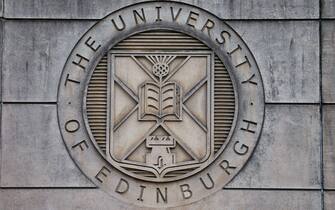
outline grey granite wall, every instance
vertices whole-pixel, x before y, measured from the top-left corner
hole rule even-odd
[[[244,209],[266,210],[293,209],[335,209],[335,0],[258,0],[182,0],[185,2],[199,6],[220,17],[236,30],[252,51],[259,66],[264,82],[266,106],[264,128],[258,145],[248,164],[224,189],[201,201],[177,209],[225,209],[229,210]],[[109,13],[139,0],[1,0],[0,4],[1,94],[0,183],[0,209],[110,209],[137,209],[113,198],[95,187],[80,171],[73,162],[66,150],[58,128],[56,107],[58,83],[64,63],[78,39],[97,21]]]

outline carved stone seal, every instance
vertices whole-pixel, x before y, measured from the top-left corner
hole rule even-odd
[[[233,29],[213,15],[201,9],[187,4],[172,2],[147,2],[132,5],[110,14],[97,23],[81,37],[66,61],[59,85],[58,98],[58,112],[59,124],[63,139],[71,156],[83,173],[98,187],[115,197],[124,201],[141,206],[160,207],[178,206],[197,201],[223,188],[240,170],[244,166],[254,150],[262,129],[264,112],[264,93],[262,81],[256,61],[246,45]]]

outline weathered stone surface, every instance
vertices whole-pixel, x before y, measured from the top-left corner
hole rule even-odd
[[[266,108],[263,132],[258,145],[248,164],[234,179],[227,187],[242,188],[294,188],[315,189],[320,188],[320,129],[319,125],[320,121],[319,110],[319,106],[309,105],[267,105]]]
[[[196,5],[202,8],[212,11],[216,15],[222,18],[227,19],[283,19],[310,18],[318,18],[319,12],[319,5],[318,1],[294,0],[283,0],[285,1],[277,0],[253,0],[249,1],[237,0],[232,1],[230,0],[210,1],[206,0],[187,0],[183,2],[185,2]]]
[[[335,191],[325,191],[324,196],[324,209],[327,210],[333,210],[335,205]]]
[[[3,5],[4,1],[0,1],[0,17],[3,17],[3,14],[4,10],[3,12],[4,8]]]
[[[126,209],[130,210],[141,209],[145,209],[122,203],[104,193],[98,189],[66,190],[62,189],[54,190],[45,189],[33,190],[22,190],[13,189],[9,190],[4,190],[0,191],[0,209],[47,209],[54,210],[58,209],[67,210],[71,210],[75,209],[86,210],[96,209],[103,210],[111,210]],[[213,209],[232,210],[230,209],[266,210],[270,209],[277,210],[283,209],[306,210],[317,210],[321,209],[321,202],[320,193],[316,191],[275,191],[259,190],[255,191],[251,190],[225,190],[216,193],[212,196],[193,204],[176,208],[168,208],[172,210],[192,210]]]
[[[333,0],[319,0],[321,1],[322,9],[321,13],[323,18],[334,18],[335,16],[335,1]]]
[[[2,163],[2,141],[3,141],[1,137],[0,139],[0,188],[1,186],[1,175],[2,171],[1,167]],[[0,103],[0,137],[1,135],[2,129],[2,125],[3,123],[1,118],[2,114],[2,103]]]
[[[4,21],[0,20],[0,41],[1,39],[0,46],[0,51],[1,55],[2,55],[3,52],[3,44],[2,39],[3,41],[3,22]],[[0,56],[0,102],[2,102],[2,72],[1,74],[2,70],[2,64],[3,66],[2,62],[3,64],[2,60],[2,56],[1,56]],[[0,110],[0,116],[1,114],[1,108]],[[1,139],[0,141],[1,143]],[[1,154],[1,150],[0,152]]]
[[[3,70],[3,101],[56,101],[59,78],[68,55],[77,41],[82,35],[93,23],[85,21],[47,21],[6,21],[4,27],[5,33],[4,37]]]
[[[318,59],[318,43],[317,22],[280,22],[278,28],[278,23],[274,22],[229,22],[241,34],[253,52],[260,67],[265,85],[266,98],[267,102],[317,102],[319,98],[318,88],[319,74],[317,70],[319,66]],[[49,26],[44,22],[17,22],[11,21],[5,23],[5,28],[6,32],[5,37],[3,73],[4,83],[4,101],[55,101],[58,79],[65,62],[66,56],[70,52],[76,41],[84,31],[88,29],[92,22],[67,22],[55,21]],[[12,82],[18,80],[23,81],[18,84]],[[29,52],[35,48],[35,53]],[[309,45],[303,44],[306,42],[310,43]]]
[[[335,189],[335,135],[335,105],[325,105],[323,108],[323,126],[324,124],[323,133],[323,160],[324,180],[324,185],[325,189]]]
[[[323,21],[322,24],[322,83],[323,101],[326,102],[335,102],[335,63],[334,56],[335,58],[335,21]]]
[[[252,0],[248,1],[236,0],[176,0],[182,2],[187,2],[208,10],[224,19],[236,19],[228,23],[239,33],[249,46],[259,65],[265,86],[266,102],[291,103],[286,105],[267,105],[263,133],[254,153],[246,166],[225,189],[193,204],[170,209],[183,210],[217,209],[242,210],[321,209],[321,169],[324,173],[324,181],[325,189],[335,189],[335,164],[334,139],[335,105],[324,105],[323,152],[323,169],[321,167],[320,147],[321,139],[319,105],[300,105],[294,103],[318,103],[320,98],[319,87],[320,83],[319,72],[319,0]],[[4,101],[22,103],[0,103],[0,189],[0,209],[85,209],[140,209],[139,207],[121,201],[94,187],[73,162],[65,147],[58,127],[56,106],[58,84],[65,61],[79,38],[99,19],[107,14],[120,8],[143,0],[57,0],[0,0],[0,17],[4,8],[5,18],[0,23],[0,40],[2,40],[2,23],[4,23],[4,40],[0,42],[0,53],[4,42],[4,61],[0,60],[1,71],[0,88]],[[323,94],[324,102],[335,103],[335,60],[335,20],[322,21],[322,40]],[[323,18],[335,17],[335,0],[321,0],[323,7]],[[325,209],[334,209],[335,191],[325,191]],[[129,190],[137,194],[137,189],[131,186]],[[23,20],[21,19],[40,18],[46,20]],[[169,203],[173,196],[169,190]],[[279,19],[275,20],[256,20],[258,19]],[[30,105],[23,102],[35,102]],[[20,187],[33,189],[15,189]],[[109,187],[114,192],[116,188]],[[114,175],[111,180],[116,180]]]
[[[2,124],[1,134],[2,140],[1,187],[93,187],[89,180],[82,174],[72,161],[63,144],[61,136],[58,127],[55,105],[39,105],[35,104],[31,105],[23,104],[3,104],[2,122],[7,122]]]
[[[270,0],[257,0],[247,1],[239,0],[235,1],[227,0],[214,1],[202,0],[178,0],[181,2],[190,3],[210,11],[221,18],[228,19],[267,19],[310,18],[318,18],[319,12],[319,1],[295,0]],[[13,18],[67,18],[99,19],[105,16],[115,10],[133,3],[142,2],[141,0],[125,0],[121,1],[117,0],[93,0],[74,0],[76,1],[62,0],[57,1],[49,0],[48,1],[42,0],[5,0],[5,16]]]
[[[185,205],[220,190],[242,167],[248,160],[251,153],[246,152],[241,141],[243,140],[251,151],[256,145],[260,134],[264,111],[264,91],[258,68],[253,57],[245,44],[233,30],[214,16],[191,6],[174,4],[184,10],[196,10],[208,26],[208,19],[218,27],[210,33],[202,32],[203,26],[191,26],[185,22],[193,12],[180,14],[178,21],[171,20],[171,2],[160,2],[162,22],[158,22],[156,15],[153,11],[145,23],[137,24],[132,15],[144,10],[154,11],[157,2],[135,5],[121,11],[128,29],[111,31],[113,17],[119,17],[117,13],[107,17],[92,28],[81,40],[72,53],[63,72],[58,97],[59,122],[64,141],[72,157],[78,164],[82,170],[97,186],[115,197],[120,197],[119,190],[115,191],[115,180],[127,179],[129,186],[146,186],[149,192],[145,194],[144,201],[140,202],[136,189],[123,194],[121,198],[141,206],[166,207]],[[220,35],[223,30],[229,31],[229,56],[223,51],[215,51],[227,64],[227,73],[220,60],[204,50],[202,44],[193,39],[197,39],[217,49],[214,34]],[[97,66],[91,78],[92,90],[96,90],[93,85],[98,84],[98,92],[87,91],[87,98],[83,97],[83,92],[90,76],[90,68],[96,64],[96,56],[106,53],[105,49],[111,46],[105,70]],[[180,183],[188,183],[193,192],[192,198],[186,200],[184,194],[173,193],[168,202],[161,202],[157,194],[161,190],[173,192],[180,191]],[[85,129],[75,129],[84,124],[86,115],[93,134],[97,121],[100,125],[107,122],[107,126],[98,130],[96,140],[101,149],[97,148],[103,154],[106,147],[105,159],[98,156],[95,149],[94,140]],[[238,89],[238,115],[236,119],[236,131],[228,138],[231,119],[236,116],[235,99],[228,73],[234,77],[234,83]],[[227,164],[234,161],[235,169],[233,173],[225,173],[220,165]],[[218,183],[208,187],[201,181],[204,176],[208,177],[210,172],[213,176],[212,182]],[[86,46],[93,36],[100,47],[98,50]],[[111,168],[103,181],[97,173],[107,166]],[[88,109],[92,104],[95,111],[99,107],[106,107],[106,117],[96,111],[92,112]],[[120,117],[116,106],[125,108],[124,117]],[[81,59],[80,66],[77,61],[79,54],[85,55],[86,62]],[[154,29],[159,26],[159,31],[148,31],[131,36],[146,29]],[[177,32],[183,32],[193,37],[178,39],[184,36]],[[132,101],[133,105],[125,107],[126,103]],[[124,40],[120,43],[115,43],[119,38]],[[77,78],[70,83],[68,78]],[[96,98],[105,93],[106,97]],[[80,150],[79,146],[73,147],[79,144],[84,147]],[[237,70],[231,68],[233,64]],[[225,147],[226,142],[231,142]]]
[[[258,64],[263,78],[265,89],[266,102],[319,102],[319,47],[318,22],[310,21],[297,21],[279,22],[269,21],[235,22],[228,22],[241,36],[247,44],[253,53]]]

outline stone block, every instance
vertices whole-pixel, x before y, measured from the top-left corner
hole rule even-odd
[[[321,2],[322,9],[321,13],[323,18],[334,18],[335,16],[335,0],[320,0]]]
[[[266,102],[314,103],[319,101],[319,45],[318,22],[314,21],[287,21],[283,22],[277,21],[232,21],[227,23],[232,26],[240,35],[247,44],[254,55],[260,69],[263,79],[265,91]]]
[[[335,191],[325,191],[324,194],[324,210],[333,210],[335,205]]]
[[[31,105],[23,104],[3,104],[1,136],[2,153],[1,174],[1,187],[94,187],[94,185],[81,173],[72,160],[67,152],[59,131],[57,120],[56,105],[41,105],[35,104]]]
[[[4,27],[5,32],[4,36],[3,65],[3,101],[32,101],[36,102],[43,101],[56,101],[59,78],[67,58],[77,41],[82,35],[94,22],[90,21],[24,21],[6,21]]]
[[[3,14],[4,10],[3,12],[4,8],[4,1],[0,1],[0,17],[3,17]]]
[[[320,183],[320,124],[319,107],[312,105],[267,105],[266,107],[264,127],[258,144],[251,158],[245,167],[226,187],[231,188],[285,188],[308,189],[320,189]]]
[[[334,103],[335,101],[335,59],[334,61],[335,53],[335,21],[323,21],[322,24],[322,84],[323,102]]]
[[[324,181],[324,185],[325,189],[335,189],[335,105],[324,105],[323,108],[323,159]]]
[[[80,190],[76,189],[69,190],[63,189],[52,190],[48,189],[23,190],[18,189],[0,190],[0,209],[31,209],[40,210],[45,209],[54,210],[58,209],[67,210],[71,210],[75,209],[86,210],[96,209],[103,210],[117,210],[121,209],[134,210],[147,210],[155,208],[141,208],[123,203],[109,196],[98,189],[84,189]],[[260,190],[226,190],[218,192],[212,196],[192,204],[176,208],[168,208],[171,210],[200,210],[207,209],[212,210],[216,209],[227,210],[242,210],[246,209],[251,210],[266,210],[270,209],[275,210],[289,209],[300,210],[321,210],[321,203],[320,192],[314,191],[282,191]]]
[[[294,0],[255,0],[249,1],[237,0],[233,1],[229,0],[212,1],[204,0],[179,0],[177,1],[193,4],[210,11],[221,18],[226,19],[291,19],[314,18],[319,18],[319,1]],[[87,0],[75,0],[71,1],[67,0],[60,0],[56,1],[50,0],[5,0],[5,16],[12,18],[48,18],[85,19],[99,19],[105,16],[111,12],[131,4],[139,2],[143,2],[143,0]]]

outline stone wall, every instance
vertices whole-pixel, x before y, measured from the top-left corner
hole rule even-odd
[[[248,45],[258,64],[264,84],[266,108],[264,126],[258,145],[250,160],[240,173],[222,190],[203,200],[177,209],[253,209],[257,210],[278,209],[335,209],[335,118],[335,0],[263,0],[237,1],[225,0],[183,0],[183,2],[198,6],[214,14],[230,25]],[[128,5],[142,1],[132,0],[1,0],[0,4],[1,64],[1,99],[0,178],[0,209],[137,209],[110,196],[95,187],[76,166],[68,153],[62,140],[57,121],[57,93],[60,76],[67,57],[80,37],[95,23],[109,13]]]

